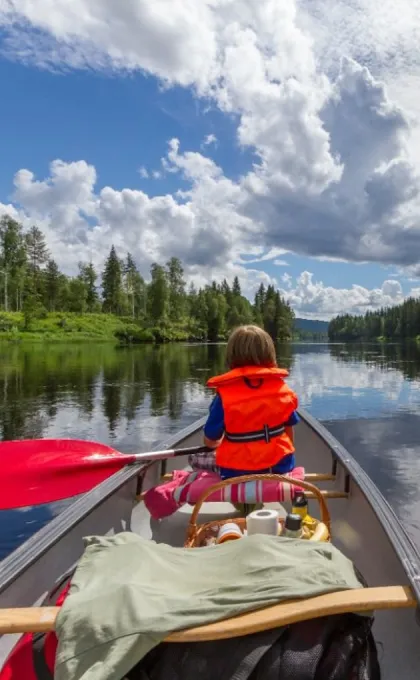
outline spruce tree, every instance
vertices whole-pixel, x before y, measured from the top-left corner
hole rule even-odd
[[[185,313],[185,290],[184,271],[181,263],[179,259],[173,256],[167,263],[167,274],[169,293],[169,318],[173,321],[180,321],[183,317]]]
[[[145,294],[145,283],[143,278],[139,272],[132,256],[129,252],[124,265],[124,278],[125,290],[129,302],[130,312],[133,318],[138,316],[140,312],[144,314],[146,301]]]
[[[53,259],[48,260],[44,275],[45,279],[44,292],[44,304],[47,309],[52,312],[56,310],[57,302],[59,298],[61,279],[61,275],[58,267],[56,263]]]
[[[122,302],[122,277],[121,264],[116,252],[114,245],[112,245],[110,252],[105,264],[102,276],[103,306],[103,310],[109,313],[118,314],[121,312]]]
[[[162,323],[166,322],[168,314],[169,296],[169,289],[166,270],[160,265],[154,263],[151,267],[151,282],[148,287],[148,298],[147,302],[148,306],[148,313],[151,319],[155,323]]]
[[[96,285],[97,274],[92,261],[87,264],[79,263],[79,276],[86,288],[86,306],[88,311],[92,312],[97,309],[99,301],[99,297]]]

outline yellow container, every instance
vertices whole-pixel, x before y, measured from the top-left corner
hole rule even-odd
[[[309,540],[314,541],[320,541],[324,542],[328,541],[329,536],[329,532],[327,527],[324,523],[320,522],[319,523],[313,534]]]
[[[304,494],[300,494],[296,496],[292,504],[292,508],[291,513],[298,515],[304,520],[308,513],[308,503],[306,498]]]

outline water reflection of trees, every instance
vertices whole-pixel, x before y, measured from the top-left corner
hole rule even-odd
[[[152,416],[166,415],[176,421],[181,416],[187,392],[195,387],[203,388],[208,377],[225,371],[225,346],[214,344],[175,344],[155,346],[149,345],[131,348],[118,348],[105,344],[93,345],[36,345],[28,346],[0,345],[0,432],[2,440],[22,438],[42,437],[50,420],[56,416],[61,407],[70,405],[79,409],[84,418],[93,417],[96,407],[107,420],[110,433],[114,431],[122,417],[131,422],[137,418],[139,409],[148,398],[147,407]],[[278,350],[279,364],[287,368],[292,365],[292,351],[289,345],[279,345]]]
[[[383,369],[394,369],[400,371],[406,379],[411,380],[420,378],[420,347],[414,342],[409,342],[398,344],[377,343],[361,344],[329,344],[331,356],[337,360],[345,363],[360,362]]]
[[[61,406],[69,404],[78,408],[84,417],[93,415],[95,407],[99,407],[108,422],[111,434],[123,416],[129,422],[134,420],[147,395],[150,399],[150,415],[161,415],[165,413],[172,419],[178,419],[182,411],[185,391],[188,385],[204,386],[207,377],[224,370],[225,346],[199,345],[182,345],[146,346],[131,348],[117,348],[105,345],[36,346],[0,346],[0,431],[3,440],[30,437],[42,437],[49,420],[55,416]]]

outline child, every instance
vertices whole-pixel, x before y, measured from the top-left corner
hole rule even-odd
[[[206,384],[218,391],[210,406],[208,419],[204,427],[204,441],[207,446],[216,449],[216,464],[220,469],[220,475],[224,479],[242,475],[269,473],[284,474],[294,469],[295,465],[293,427],[299,420],[296,411],[299,399],[283,380],[288,374],[287,370],[278,368],[273,341],[267,333],[257,326],[248,325],[239,327],[230,334],[227,346],[227,364],[230,370],[225,374],[211,378]]]

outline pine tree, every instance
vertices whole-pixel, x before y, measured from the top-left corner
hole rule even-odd
[[[99,301],[99,297],[96,285],[97,275],[96,271],[92,262],[87,263],[89,264],[79,263],[79,276],[86,288],[86,304],[88,312],[93,312],[98,309]]]
[[[182,319],[185,313],[185,303],[186,301],[185,290],[184,271],[181,263],[179,259],[173,256],[167,263],[167,275],[169,291],[169,318],[173,321],[178,321]]]
[[[110,252],[105,264],[102,276],[103,304],[103,309],[105,312],[117,314],[121,313],[122,303],[122,277],[121,264],[116,252],[114,245],[112,245]]]
[[[49,254],[44,235],[38,227],[33,226],[25,236],[26,240],[26,247],[30,269],[34,272],[40,269],[47,261],[49,257]]]
[[[50,311],[55,311],[60,292],[61,280],[61,275],[58,267],[56,263],[52,258],[47,263],[44,276],[45,276],[44,295],[44,306]]]
[[[221,291],[225,297],[226,300],[229,306],[231,306],[233,299],[233,294],[231,289],[226,279],[225,278],[222,282],[221,287]]]
[[[254,300],[253,310],[254,318],[255,323],[261,327],[264,325],[263,314],[266,293],[265,288],[263,283],[261,283],[255,295]]]
[[[238,276],[235,276],[233,282],[232,288],[232,292],[233,296],[237,296],[237,297],[241,296],[241,289]]]
[[[34,225],[25,235],[27,258],[28,256],[28,268],[25,286],[30,296],[33,290],[37,295],[42,297],[43,278],[41,274],[41,269],[49,258],[49,252],[42,231]]]
[[[3,289],[3,293],[2,297],[5,310],[13,310],[20,311],[22,302],[22,291],[25,274],[26,264],[26,256],[25,241],[22,228],[20,224],[7,215],[0,219],[0,285]]]
[[[168,315],[169,295],[169,289],[166,270],[160,265],[154,263],[151,267],[151,282],[148,287],[147,299],[148,313],[151,319],[155,323],[165,323]]]
[[[138,316],[140,312],[144,313],[146,300],[145,293],[145,283],[143,278],[136,267],[132,254],[128,253],[124,266],[124,275],[125,289],[130,305],[131,314],[133,318]]]

